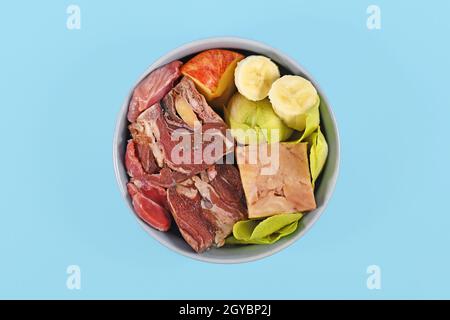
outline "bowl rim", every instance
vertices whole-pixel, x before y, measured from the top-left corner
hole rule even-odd
[[[165,53],[148,67],[141,75],[131,88],[116,116],[116,121],[114,129],[113,143],[112,148],[113,164],[116,181],[120,192],[131,212],[142,227],[148,233],[157,241],[167,248],[177,253],[195,260],[205,262],[223,264],[232,264],[252,262],[275,254],[285,249],[304,236],[317,221],[321,216],[327,207],[334,193],[339,174],[340,164],[340,140],[338,126],[334,113],[324,92],[316,81],[302,65],[285,53],[263,42],[241,37],[228,36],[224,37],[208,37],[188,42]],[[233,48],[233,44],[241,46],[248,46],[271,52],[284,61],[289,62],[286,64],[294,65],[313,83],[326,105],[332,125],[332,130],[334,134],[336,142],[336,148],[335,153],[336,161],[330,169],[332,173],[328,183],[329,187],[324,197],[323,203],[320,208],[316,209],[315,215],[311,221],[298,233],[277,246],[270,247],[266,251],[246,257],[228,259],[221,257],[213,257],[200,254],[193,252],[189,253],[179,248],[172,242],[160,237],[160,232],[152,228],[147,225],[137,217],[128,198],[128,194],[124,183],[121,178],[121,164],[119,160],[118,145],[122,134],[120,127],[123,118],[127,111],[130,99],[136,86],[152,71],[163,64],[169,55],[174,55],[179,52],[190,51],[194,54],[198,48],[206,46],[208,48],[197,50],[200,51],[215,48]]]

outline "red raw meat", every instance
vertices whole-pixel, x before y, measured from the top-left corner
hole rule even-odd
[[[215,165],[208,170],[201,173],[200,176],[194,176],[182,183],[168,189],[167,193],[167,197],[171,213],[183,237],[190,246],[197,252],[202,252],[214,245],[219,247],[223,245],[227,236],[231,233],[234,223],[247,217],[247,213],[243,204],[242,187],[240,182],[238,170],[232,165]],[[228,202],[227,198],[233,198]],[[231,197],[234,192],[235,197]]]
[[[183,77],[177,85],[163,98],[162,102],[168,114],[166,118],[169,123],[173,123],[178,126],[189,127],[184,125],[184,121],[177,115],[175,104],[177,97],[183,97],[203,124],[212,123],[218,124],[221,126],[225,126],[223,119],[209,106],[204,96],[198,92],[193,81],[187,77]]]
[[[206,172],[201,174],[201,178],[205,181],[209,181],[211,185],[215,190],[218,194],[222,200],[228,203],[237,204],[241,203],[244,198],[244,194],[241,180],[240,175],[238,170],[235,166],[231,165],[216,165],[207,169]]]
[[[130,122],[134,122],[142,112],[163,98],[172,88],[174,83],[180,75],[180,68],[183,62],[179,61],[174,61],[153,71],[145,78],[141,82],[135,89],[130,103],[127,117]]]
[[[146,173],[152,174],[160,170],[156,162],[152,151],[149,143],[137,143],[136,147],[137,149],[137,154],[143,168]]]
[[[191,79],[184,77],[162,100],[147,106],[128,127],[134,140],[127,146],[126,164],[128,173],[132,179],[128,186],[136,213],[145,221],[159,230],[167,230],[170,225],[169,210],[184,239],[196,252],[202,252],[213,246],[219,247],[223,245],[227,236],[231,233],[234,223],[247,217],[247,212],[245,207],[242,186],[237,168],[233,165],[215,164],[227,154],[233,151],[234,144],[226,135],[226,124],[208,104],[205,99],[197,90]],[[178,163],[172,157],[172,152],[179,142],[172,139],[174,131],[183,127],[193,149],[203,154],[204,150],[213,143],[223,144],[223,148],[212,154],[212,158],[195,163],[192,154],[190,163]],[[193,146],[194,131],[177,113],[175,103],[180,96],[190,105],[200,122],[204,140],[200,147]]]
[[[139,177],[143,175],[144,174],[144,170],[139,159],[137,155],[136,148],[135,144],[133,140],[129,140],[127,145],[125,157],[125,166],[127,170],[128,175],[131,177]]]
[[[234,144],[226,135],[226,125],[223,121],[211,108],[207,103],[205,99],[196,89],[192,81],[188,78],[184,77],[177,86],[174,87],[163,100],[164,106],[160,103],[156,103],[150,107],[139,116],[136,121],[129,126],[133,139],[139,143],[149,143],[153,152],[154,156],[159,167],[167,166],[172,170],[182,173],[188,177],[200,173],[222,158],[227,153],[232,152]],[[201,122],[201,126],[203,141],[200,148],[194,148],[194,131],[186,127],[182,119],[175,115],[175,111],[174,102],[177,96],[183,97],[189,104],[196,115]],[[197,150],[187,155],[190,157],[188,163],[179,163],[172,158],[172,151],[180,143],[174,137],[174,132],[181,128],[185,128],[186,139],[191,139],[192,150]],[[204,150],[211,145],[219,145],[221,144],[223,148],[212,148],[215,150],[210,159],[203,159]],[[194,161],[196,155],[199,155],[199,162]]]
[[[150,180],[145,177],[147,176],[142,176],[142,177],[130,180],[142,193],[142,194],[151,199],[158,204],[168,210],[169,209],[167,202],[166,190],[162,187],[153,184]]]
[[[168,200],[173,217],[183,237],[190,246],[197,252],[202,252],[213,245],[214,241],[214,235],[215,231],[214,227],[204,216],[201,204],[201,198],[192,181],[189,181],[192,185],[179,185],[169,188],[167,192],[168,196]]]
[[[163,231],[168,231],[171,224],[171,220],[170,215],[167,210],[162,207],[158,204],[149,198],[144,195],[132,182],[127,184],[128,191],[132,199],[132,203],[136,213],[142,220],[151,226],[158,230]]]

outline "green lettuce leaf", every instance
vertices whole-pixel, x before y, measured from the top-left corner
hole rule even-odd
[[[299,143],[306,140],[319,126],[320,122],[320,113],[319,109],[320,105],[320,98],[319,100],[316,105],[317,106],[312,107],[306,114],[305,126],[305,130],[302,132],[300,132],[301,136],[300,137],[288,142],[288,143],[292,143],[294,144]]]
[[[233,227],[233,235],[226,239],[226,244],[271,244],[292,233],[298,228],[298,221],[304,216],[300,213],[291,213],[289,214],[281,214],[269,217],[263,220],[246,220],[237,222]]]
[[[312,108],[311,110],[307,112],[306,119],[306,125],[305,130],[300,138],[297,142],[301,142],[305,140],[309,135],[317,129],[320,123],[320,119],[319,106],[318,104],[317,107]]]
[[[320,174],[325,164],[328,154],[328,145],[324,136],[321,131],[319,126],[316,131],[308,138],[308,142],[310,145],[310,156],[309,154],[310,162],[310,170],[313,189],[314,188],[315,182]]]
[[[226,244],[236,245],[239,244],[272,244],[274,243],[283,237],[284,237],[292,233],[296,230],[298,226],[298,222],[294,222],[284,227],[276,232],[266,237],[257,239],[241,240],[236,239],[233,235],[227,238],[226,240]]]

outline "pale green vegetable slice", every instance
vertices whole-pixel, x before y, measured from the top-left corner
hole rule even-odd
[[[288,235],[294,232],[297,228],[299,224],[299,221],[296,221],[280,229],[277,233],[282,234],[280,235],[284,236]]]
[[[226,239],[226,244],[268,244],[276,242],[281,238],[290,234],[296,230],[298,225],[298,221],[304,216],[300,213],[292,213],[288,214],[281,214],[273,216],[261,221],[255,220],[238,221],[233,227],[233,235]]]
[[[239,123],[230,117],[227,122],[231,129],[231,133],[238,143],[246,145],[251,145],[258,144],[260,140],[262,142],[265,138],[261,131],[257,128],[255,128],[243,123]]]
[[[301,132],[298,134],[293,134],[293,139],[292,141],[288,141],[285,143],[289,143],[296,144],[307,140],[314,131],[316,131],[320,124],[320,113],[319,109],[320,101],[319,102],[316,106],[311,109],[304,115],[306,120],[305,121],[305,130]]]
[[[257,220],[242,220],[244,221],[239,221],[234,224],[233,229],[233,234],[235,238],[241,240],[250,239],[254,230],[256,226],[261,222]]]
[[[312,182],[313,187],[325,164],[328,154],[328,145],[325,138],[320,129],[320,127],[318,127],[317,131],[312,134],[307,141],[310,143],[310,170]]]
[[[225,120],[231,129],[231,133],[240,144],[255,144],[265,142],[272,143],[287,140],[294,131],[283,123],[283,122],[275,113],[269,100],[265,99],[258,101],[253,101],[249,100],[239,93],[235,93],[224,110]]]
[[[291,234],[297,230],[298,226],[298,221],[296,221],[282,228],[276,232],[270,235],[263,238],[256,239],[242,240],[236,239],[233,235],[227,238],[226,240],[226,244],[272,244],[279,240],[280,239]]]
[[[301,219],[302,215],[301,213],[290,213],[288,214],[280,214],[269,217],[260,222],[254,229],[251,235],[251,239],[263,238],[272,234],[278,231],[284,227],[292,223]]]
[[[305,130],[300,138],[298,142],[302,142],[303,141],[313,132],[319,127],[320,121],[320,111],[319,113],[320,98],[317,104],[317,105],[310,110],[306,113],[306,125]]]

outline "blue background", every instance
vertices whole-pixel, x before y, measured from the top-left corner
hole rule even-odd
[[[199,1],[121,1],[73,1],[13,1],[1,4],[0,17],[1,156],[0,247],[0,298],[293,298],[450,298],[450,213],[448,207],[450,170],[449,123],[450,105],[448,76],[450,72],[449,19],[450,5],[448,1],[374,1],[381,8],[382,30],[368,30],[366,25],[368,1]],[[191,260],[172,252],[156,242],[140,228],[119,193],[112,168],[112,138],[117,113],[132,84],[154,60],[177,46],[199,38],[228,35],[259,40],[275,47],[296,59],[314,76],[328,96],[338,121],[342,146],[341,171],[335,193],[324,215],[305,237],[280,253],[256,262],[237,265],[216,265]],[[66,267],[72,264],[81,266],[81,290],[67,290],[66,285]],[[366,268],[372,264],[380,265],[382,273],[382,290],[368,290]],[[66,8],[73,2],[81,7],[81,30],[68,30]]]

